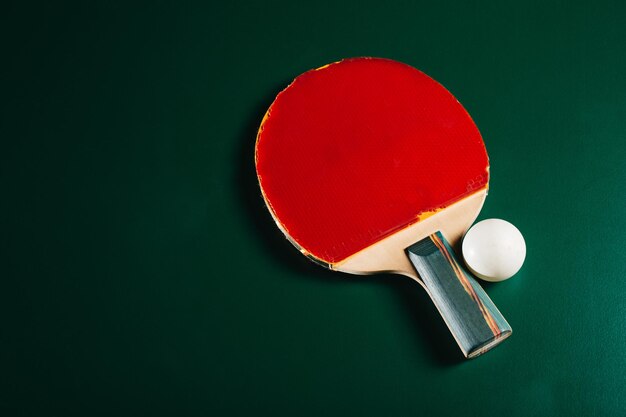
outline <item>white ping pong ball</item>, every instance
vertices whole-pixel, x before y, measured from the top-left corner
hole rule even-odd
[[[462,245],[462,253],[467,266],[473,274],[487,281],[496,282],[506,280],[518,272],[524,262],[526,254],[526,248],[525,241],[520,231],[513,225],[505,220],[497,219],[488,219],[475,224],[465,235]]]

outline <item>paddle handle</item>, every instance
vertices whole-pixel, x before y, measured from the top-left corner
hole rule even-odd
[[[473,358],[491,349],[510,335],[512,331],[510,326],[485,292],[462,264],[457,261],[449,244],[439,231],[406,248],[406,253],[466,358]]]

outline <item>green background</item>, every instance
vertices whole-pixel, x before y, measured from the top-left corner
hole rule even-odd
[[[340,416],[435,415],[492,416],[626,416],[626,257],[624,253],[626,160],[626,3],[518,2],[284,2],[25,3],[4,5],[1,15],[0,239],[0,412],[3,416],[196,415]],[[483,357],[465,362],[427,296],[414,282],[395,276],[355,277],[329,272],[301,257],[278,233],[264,207],[255,180],[253,149],[257,125],[275,94],[300,72],[346,57],[365,55],[393,58],[420,68],[450,89],[472,114],[484,137],[491,159],[491,191],[480,218],[502,217],[517,225],[525,235],[529,254],[521,272],[509,281],[485,287],[514,329],[513,337]]]

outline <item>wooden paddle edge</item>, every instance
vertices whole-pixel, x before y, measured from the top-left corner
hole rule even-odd
[[[440,230],[451,245],[455,246],[461,239],[479,214],[487,195],[487,186],[474,193],[425,219],[411,225],[391,235],[337,263],[330,265],[330,269],[352,274],[360,274],[391,273],[404,275],[419,281],[418,276],[405,253],[404,249],[427,236]]]

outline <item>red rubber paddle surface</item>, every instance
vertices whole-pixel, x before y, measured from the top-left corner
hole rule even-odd
[[[488,185],[488,158],[480,133],[464,108],[444,87],[413,67],[391,60],[375,58],[353,58],[304,73],[276,97],[260,127],[256,147],[256,165],[259,182],[268,207],[284,232],[306,254],[324,263],[334,264],[419,220],[421,214],[440,210]]]

